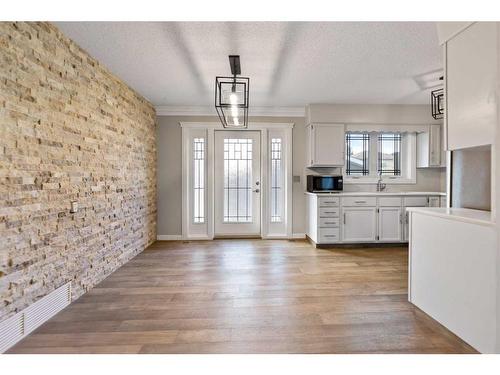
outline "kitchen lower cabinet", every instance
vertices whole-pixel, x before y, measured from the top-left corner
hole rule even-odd
[[[401,243],[408,242],[409,232],[409,218],[406,208],[411,207],[437,207],[447,198],[443,196],[427,194],[423,195],[408,194],[408,195],[391,194],[370,195],[326,195],[307,193],[307,236],[317,245],[329,245],[347,243]]]
[[[376,207],[344,207],[342,210],[342,240],[345,242],[371,242],[376,241],[377,216]]]
[[[403,220],[402,215],[402,207],[380,207],[378,210],[378,236],[377,240],[381,242],[400,242],[402,238],[402,224]]]

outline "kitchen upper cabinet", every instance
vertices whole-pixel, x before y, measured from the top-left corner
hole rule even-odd
[[[400,242],[402,239],[402,220],[403,220],[401,207],[380,207],[378,214],[378,240],[382,242]]]
[[[441,167],[445,166],[445,158],[442,154],[443,146],[441,133],[443,128],[438,124],[429,125],[429,131],[417,134],[417,168]]]
[[[376,235],[377,209],[374,207],[344,207],[342,210],[342,240],[345,242],[372,242],[376,240]]]
[[[466,28],[448,40],[444,43],[445,53],[445,120],[447,136],[447,150],[452,150],[483,145],[492,144],[494,137],[494,132],[496,121],[497,52],[497,24],[492,22],[477,22]]]
[[[310,167],[341,167],[344,165],[345,143],[344,124],[312,124],[307,127],[308,142],[307,140],[308,155],[307,166]]]

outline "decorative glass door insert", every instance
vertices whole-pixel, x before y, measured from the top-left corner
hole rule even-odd
[[[215,229],[216,235],[255,235],[260,233],[260,132],[250,131],[217,131],[215,137],[215,214]]]

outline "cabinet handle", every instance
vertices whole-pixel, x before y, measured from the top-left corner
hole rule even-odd
[[[399,217],[399,221],[401,225],[403,223],[402,214],[403,213],[400,213]]]
[[[366,203],[366,201],[356,201],[354,202],[358,204],[362,203]]]
[[[343,217],[343,223],[345,226],[346,222],[346,215],[344,212]]]
[[[338,237],[335,235],[324,235],[324,237]]]

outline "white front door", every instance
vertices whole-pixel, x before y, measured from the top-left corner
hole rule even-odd
[[[260,135],[260,131],[215,131],[215,193],[215,236],[260,236],[261,218],[260,209],[261,174]]]

